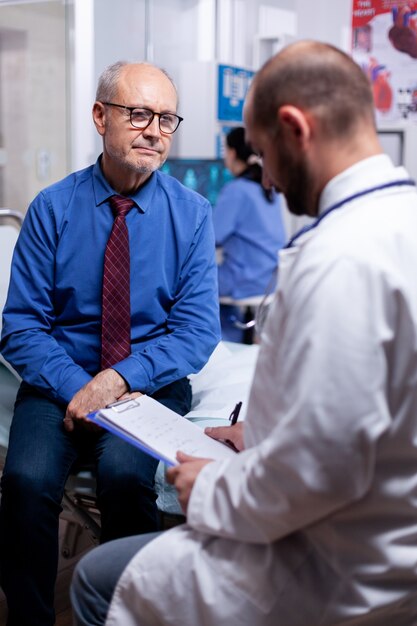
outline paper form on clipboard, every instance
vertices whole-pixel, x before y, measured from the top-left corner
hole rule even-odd
[[[158,459],[170,465],[177,465],[176,452],[181,451],[197,457],[208,458],[216,460],[230,458],[237,453],[231,447],[206,435],[200,427],[148,396],[143,395],[136,399],[122,401],[88,415],[89,419],[136,446]]]

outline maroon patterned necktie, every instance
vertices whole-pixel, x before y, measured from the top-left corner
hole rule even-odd
[[[128,231],[125,219],[126,215],[135,204],[131,199],[115,195],[110,198],[110,204],[115,215],[115,219],[105,252],[103,282],[102,305],[102,341],[101,368],[106,369],[130,355],[131,351],[131,331],[130,296],[130,256]]]

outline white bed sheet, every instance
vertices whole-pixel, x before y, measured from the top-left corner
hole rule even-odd
[[[220,342],[204,368],[197,374],[190,376],[193,395],[192,410],[185,416],[202,427],[230,424],[228,417],[238,401],[242,401],[242,407],[239,417],[239,421],[245,419],[249,393],[258,355],[259,346]],[[176,495],[175,489],[165,481],[165,465],[161,462],[158,467],[155,480],[156,490],[158,494],[157,505],[162,512],[172,514],[180,514],[181,510]]]

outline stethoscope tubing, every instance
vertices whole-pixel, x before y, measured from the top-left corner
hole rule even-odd
[[[416,182],[412,179],[402,179],[382,184],[363,190],[345,198],[331,206],[325,211],[311,224],[305,226],[292,236],[283,249],[291,248],[298,238],[318,226],[324,218],[334,211],[357,199],[373,193],[379,191],[394,187],[405,186],[416,187]],[[245,323],[239,321],[234,318],[233,321],[236,327],[243,330],[258,326],[263,326],[260,320],[265,317],[266,301],[270,294],[267,289],[262,301],[258,307],[255,315],[255,319]],[[278,267],[273,273],[276,275]]]
[[[340,208],[346,204],[364,196],[371,194],[375,192],[398,186],[416,186],[416,182],[412,179],[402,179],[382,184],[363,190],[345,198],[326,209],[312,224],[305,226],[292,236],[284,248],[291,248],[296,240],[305,233],[317,227],[323,219],[329,215],[332,212]]]

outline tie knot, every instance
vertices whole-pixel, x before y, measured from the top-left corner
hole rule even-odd
[[[113,195],[110,199],[110,203],[114,213],[116,217],[120,216],[124,218],[127,214],[135,204],[132,199],[117,195]]]

